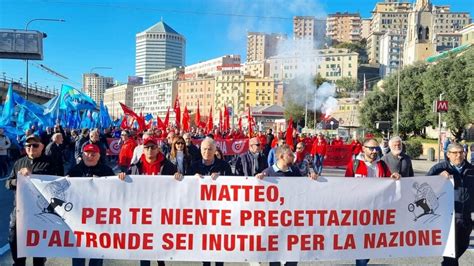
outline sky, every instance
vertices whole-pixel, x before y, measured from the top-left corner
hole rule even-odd
[[[28,21],[38,18],[64,19],[65,22],[34,21],[30,24],[29,29],[48,33],[43,43],[44,59],[40,61],[30,61],[29,76],[30,83],[57,89],[64,83],[78,88],[82,86],[82,74],[92,71],[101,75],[111,77],[120,82],[127,82],[127,77],[135,75],[135,35],[158,23],[161,19],[175,30],[186,37],[186,64],[188,65],[229,54],[240,54],[244,63],[246,55],[246,35],[248,31],[267,32],[283,32],[292,38],[292,16],[314,16],[322,19],[328,14],[339,12],[359,12],[363,18],[370,18],[370,12],[378,1],[372,0],[343,1],[339,0],[215,0],[119,0],[115,1],[83,0],[74,1],[68,0],[41,0],[35,1],[13,0],[0,0],[0,29],[24,29]],[[0,59],[0,79],[4,77],[25,80],[26,65],[24,60]],[[451,5],[451,11],[467,11],[473,14],[474,6],[470,0],[432,0],[435,5]],[[39,69],[38,64],[42,64],[69,79],[65,80]]]

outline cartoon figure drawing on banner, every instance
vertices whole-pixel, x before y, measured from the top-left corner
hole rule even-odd
[[[414,202],[410,203],[408,206],[408,211],[414,214],[414,222],[427,215],[431,215],[424,222],[431,222],[437,219],[440,215],[435,213],[435,212],[439,206],[439,199],[444,193],[438,196],[434,192],[430,185],[426,183],[418,184],[418,182],[413,182],[413,188],[415,191],[415,198]]]
[[[41,212],[36,215],[45,221],[54,222],[59,218],[61,223],[65,219],[64,214],[71,211],[74,205],[70,202],[67,202],[65,198],[65,191],[71,186],[70,182],[66,179],[56,181],[52,182],[45,187],[43,192],[40,196],[39,194],[37,200],[37,205],[41,211]],[[58,206],[63,208],[65,212],[62,212],[62,215],[58,213],[56,209]],[[49,197],[49,201],[47,200]],[[57,223],[60,221],[56,221]]]

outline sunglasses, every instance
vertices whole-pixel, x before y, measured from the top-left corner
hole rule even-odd
[[[303,149],[303,147],[296,147],[296,149]]]
[[[185,145],[185,143],[183,142],[176,142],[176,145]]]
[[[370,150],[371,151],[373,151],[377,149],[379,147],[375,146],[363,146],[366,148]]]
[[[146,149],[151,150],[149,149],[153,150],[157,149],[157,146],[155,145],[151,146],[147,146],[143,148]]]
[[[30,147],[34,148],[37,148],[41,145],[37,143],[33,144],[25,144],[25,148],[32,148]]]
[[[259,143],[255,143],[257,144],[251,144],[257,146],[258,147],[262,144]]]

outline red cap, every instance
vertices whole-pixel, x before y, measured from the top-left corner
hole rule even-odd
[[[92,144],[88,144],[84,146],[83,151],[86,152],[92,152],[99,153],[100,151],[99,147],[96,145]]]
[[[157,145],[157,142],[155,138],[151,137],[150,137],[146,139],[145,138],[143,145],[146,146],[150,146]]]

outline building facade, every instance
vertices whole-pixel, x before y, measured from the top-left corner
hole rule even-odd
[[[151,74],[149,78],[149,83],[156,83],[166,81],[175,81],[179,79],[184,73],[184,67],[174,67],[176,68],[172,68],[153,74]]]
[[[337,12],[337,13],[328,15],[326,24],[327,26],[326,33],[327,37],[334,41],[341,43],[348,42],[358,42],[362,40],[362,20],[359,13],[350,13],[346,12],[344,13]]]
[[[378,2],[372,12],[372,16],[370,24],[370,30],[367,42],[367,51],[370,64],[378,64],[379,62],[380,38],[388,31],[393,31],[404,32],[408,27],[408,14],[411,9],[411,3],[386,0],[383,2]]]
[[[260,78],[269,77],[269,63],[265,60],[261,61],[245,62],[243,65],[243,74],[247,76],[251,76]]]
[[[238,115],[242,114],[245,109],[245,76],[241,74],[234,74],[232,75],[223,75],[216,77],[214,105],[214,110],[224,110],[225,107],[231,107],[233,112],[233,116],[231,118],[234,125],[236,124],[238,119]],[[214,116],[214,121],[218,121],[218,117]]]
[[[356,79],[357,77],[358,61],[358,54],[355,52],[351,52],[347,49],[341,48],[331,48],[329,49],[313,50],[313,52],[302,57],[295,54],[289,54],[276,56],[269,59],[268,60],[270,67],[270,77],[276,80],[285,81],[297,78],[300,74],[302,70],[306,68],[305,74],[310,73],[310,76],[314,76],[319,73],[322,77],[331,81],[335,81],[344,77]]]
[[[462,36],[461,44],[463,45],[472,44],[474,43],[474,24],[470,24],[466,26],[461,30],[459,32]]]
[[[164,81],[156,83],[152,83],[134,87],[133,98],[133,108],[135,112],[145,114],[149,113],[155,116],[157,115],[164,119],[167,112],[168,108],[173,106],[177,93],[177,81]],[[170,111],[170,117],[175,117],[174,112]]]
[[[194,64],[185,67],[185,78],[187,79],[196,78],[200,76],[215,76],[220,75],[224,72],[240,72],[241,64],[241,60],[240,55],[227,55]]]
[[[185,65],[185,58],[186,40],[184,36],[178,33],[161,20],[160,22],[140,33],[136,34],[136,75],[143,78],[145,84],[149,83],[149,75],[171,68]]]
[[[258,32],[248,32],[247,37],[247,62],[262,61],[272,56],[276,55],[278,51],[278,47],[281,41],[288,39],[286,34],[278,34],[274,33],[270,34]]]
[[[402,67],[403,52],[404,36],[397,31],[387,31],[382,35],[380,39],[379,50],[379,62],[380,66],[379,70],[379,74],[382,78],[392,73]]]
[[[179,80],[177,84],[178,84],[178,92],[180,103],[183,109],[186,105],[188,110],[191,114],[195,114],[197,110],[198,102],[201,117],[207,117],[211,108],[214,104],[215,94],[215,89],[216,83],[215,78],[211,76],[205,77],[195,77],[197,78]]]
[[[260,78],[245,76],[244,80],[245,86],[245,106],[260,106],[273,105],[275,102],[275,84],[274,79],[270,78]]]
[[[118,85],[107,89],[104,94],[104,104],[108,109],[111,116],[114,120],[118,118],[123,115],[123,111],[119,103],[122,103],[129,107],[133,108],[133,89],[135,85],[127,84],[121,84],[123,85]]]
[[[293,35],[295,40],[305,40],[312,41],[314,45],[318,42],[322,42],[326,36],[326,19],[317,19],[312,16],[294,16],[293,19]]]
[[[87,73],[83,75],[83,91],[91,97],[96,103],[98,106],[104,99],[104,94],[106,90],[114,85],[114,79],[111,77],[107,77],[101,76],[96,73]]]

